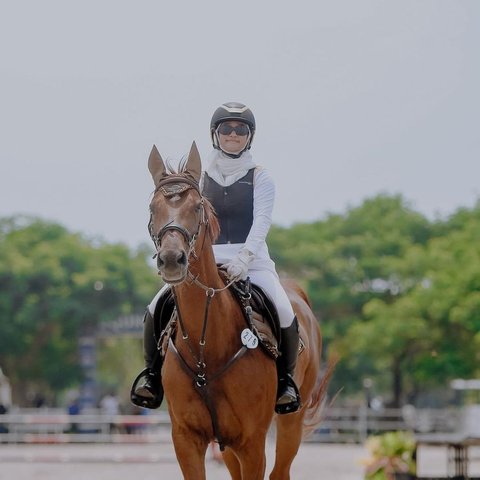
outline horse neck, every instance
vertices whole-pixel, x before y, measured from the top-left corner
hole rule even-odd
[[[224,283],[220,275],[216,264],[211,240],[206,227],[205,227],[196,242],[195,247],[195,253],[194,258],[190,261],[189,268],[190,273],[195,277],[203,284],[208,287],[216,289],[223,288]],[[204,291],[196,286],[197,290],[198,290],[205,295]],[[193,292],[189,291],[190,295]]]
[[[227,337],[237,335],[239,328],[244,322],[240,307],[230,291],[226,290],[215,292],[208,310],[208,320],[206,336],[206,341],[209,347],[218,351],[225,347],[219,346],[219,339],[224,346],[228,344]],[[194,282],[187,281],[176,287],[177,300],[182,319],[189,336],[195,341],[199,342],[203,325],[207,300],[206,291]],[[226,286],[218,271],[211,242],[207,234],[203,240],[200,236],[196,244],[202,247],[197,253],[197,258],[191,262],[189,269],[193,276],[206,287],[219,290]],[[221,335],[217,334],[221,331]]]

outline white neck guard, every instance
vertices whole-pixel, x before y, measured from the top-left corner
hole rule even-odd
[[[229,157],[219,150],[214,149],[210,154],[208,158],[208,164],[206,171],[209,176],[219,184],[225,187],[231,185],[244,176],[251,168],[255,168],[256,165],[253,161],[252,155],[249,151],[245,151],[239,158],[233,158]]]

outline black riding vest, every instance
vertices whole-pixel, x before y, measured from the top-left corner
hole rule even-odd
[[[228,187],[224,187],[220,185],[205,173],[204,175],[203,194],[211,203],[215,209],[220,226],[220,234],[215,244],[238,243],[244,243],[247,237],[253,223],[253,181],[255,168],[251,168],[247,174]]]

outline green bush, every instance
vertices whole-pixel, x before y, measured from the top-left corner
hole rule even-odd
[[[395,480],[395,473],[406,473],[415,474],[416,470],[415,460],[414,462],[415,441],[413,435],[407,432],[399,431],[394,432],[388,432],[384,434],[376,436],[372,436],[367,439],[366,446],[371,455],[366,461],[366,465],[365,480]]]

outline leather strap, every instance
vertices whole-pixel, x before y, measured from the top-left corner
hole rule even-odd
[[[211,416],[214,435],[218,442],[221,451],[224,451],[225,447],[225,443],[220,430],[215,406],[209,389],[209,383],[219,378],[238,360],[245,354],[248,349],[246,346],[242,346],[230,360],[218,371],[208,379],[205,375],[201,376],[191,368],[182,356],[176,347],[172,339],[170,338],[169,343],[169,347],[176,355],[180,362],[180,364],[184,370],[194,381],[194,386],[204,401]]]

